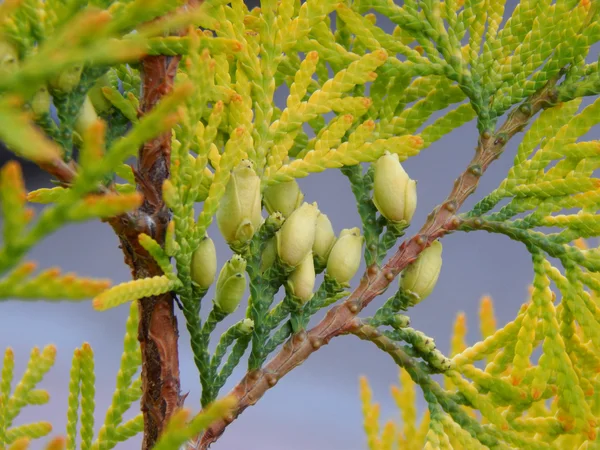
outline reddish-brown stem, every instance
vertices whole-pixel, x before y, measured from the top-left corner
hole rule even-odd
[[[171,293],[139,300],[140,317],[138,338],[141,344],[142,360],[142,391],[141,408],[144,415],[144,431],[143,450],[153,448],[164,426],[175,410],[181,406],[183,399],[180,395],[177,322],[174,313],[174,298]],[[129,266],[135,279],[145,278],[163,274],[161,270],[153,259],[138,242],[140,233],[146,233],[163,246],[170,214],[162,199],[162,184],[169,176],[171,133],[168,132],[145,143],[139,151],[139,161],[136,176],[138,188],[144,199],[142,206],[136,211],[107,219],[119,238],[126,262]],[[143,91],[140,108],[141,115],[150,111],[172,88],[179,58],[172,58],[165,56],[147,56],[142,61]],[[54,176],[66,186],[72,183],[77,173],[77,164],[56,160],[40,164],[41,168]],[[108,192],[111,190],[100,185],[99,192]]]
[[[143,299],[138,302],[140,313],[138,333],[142,356],[142,390],[141,407],[144,417],[144,433],[142,450],[149,450],[153,448],[166,424],[175,411],[182,406],[184,398],[180,394],[180,381],[178,351],[178,329],[174,309],[174,294],[167,293],[162,295]],[[138,151],[138,168],[134,171],[138,190],[143,196],[143,204],[136,211],[107,219],[119,238],[125,261],[131,269],[134,280],[160,275],[162,271],[153,259],[139,243],[139,236],[143,233],[155,239],[160,245],[164,244],[170,213],[162,198],[162,184],[169,177],[171,148],[171,132],[169,131],[145,143]],[[140,63],[143,88],[139,111],[140,117],[152,110],[172,89],[179,62],[181,56],[145,56]],[[40,163],[40,167],[57,178],[65,186],[69,186],[76,177],[78,168],[75,162],[66,163],[58,159],[53,161]],[[203,0],[189,0],[184,8],[197,6]],[[111,192],[110,188],[99,186],[98,192],[104,193]]]
[[[142,360],[142,392],[141,407],[144,417],[144,429],[143,450],[153,448],[165,425],[172,415],[181,405],[178,351],[178,331],[177,322],[174,312],[174,296],[170,293],[139,300],[140,317],[138,337],[141,346]],[[131,266],[134,278],[145,278],[163,274],[155,262],[141,247],[138,242],[138,236],[143,231],[163,246],[170,214],[162,198],[162,184],[169,176],[171,144],[171,132],[167,132],[145,143],[139,151],[138,166],[136,177],[138,188],[144,195],[144,201],[138,212],[134,235],[118,234],[121,239],[126,261]],[[161,98],[171,91],[177,67],[178,57],[174,59],[164,56],[147,56],[142,61],[143,91],[140,106],[140,114],[145,114],[154,108]]]
[[[459,224],[455,214],[466,200],[476,189],[480,178],[494,159],[499,157],[509,139],[516,133],[524,128],[532,116],[555,101],[555,87],[558,77],[529,99],[527,103],[512,111],[504,125],[495,133],[485,132],[480,135],[475,155],[464,172],[456,180],[452,190],[444,202],[429,215],[425,223],[416,235],[402,243],[395,253],[382,268],[373,265],[367,269],[358,287],[345,302],[332,308],[318,325],[310,330],[301,332],[295,335],[286,342],[278,354],[261,369],[247,373],[229,394],[239,399],[235,413],[224,420],[216,421],[192,448],[205,450],[221,436],[227,426],[249,406],[253,405],[286,374],[301,364],[314,352],[330,341],[334,337],[351,332],[356,325],[355,316],[375,298],[384,292],[392,280],[428,246],[435,240],[454,230]]]

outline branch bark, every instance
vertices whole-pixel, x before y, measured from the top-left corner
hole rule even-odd
[[[147,450],[153,448],[166,423],[175,411],[182,406],[183,399],[180,395],[180,385],[178,351],[178,329],[174,309],[174,294],[169,293],[139,300],[140,316],[138,338],[140,342],[142,355],[142,390],[141,409],[144,415],[144,437],[142,449]],[[138,167],[135,171],[138,191],[145,197],[142,205],[137,211],[106,219],[119,238],[126,264],[130,267],[134,280],[163,274],[154,260],[139,243],[138,239],[141,232],[151,236],[160,244],[164,244],[170,213],[162,199],[162,184],[169,176],[171,141],[171,131],[144,144],[138,154]],[[143,90],[140,108],[140,115],[147,113],[166,95],[172,90],[179,57],[157,56],[147,56],[142,61]],[[67,187],[74,179],[77,173],[77,166],[74,162],[66,163],[60,159],[39,165]],[[99,186],[99,192],[110,192],[109,188]]]
[[[459,223],[456,213],[471,194],[476,190],[480,178],[492,162],[500,156],[508,140],[527,125],[529,119],[542,109],[556,103],[556,84],[562,75],[561,73],[527,101],[510,113],[506,121],[495,134],[487,130],[480,135],[475,155],[463,173],[457,178],[450,193],[444,202],[433,210],[420,230],[416,235],[402,243],[395,253],[382,268],[371,265],[364,274],[358,287],[345,302],[332,308],[318,325],[308,331],[301,331],[289,339],[278,354],[261,369],[247,373],[230,393],[238,400],[236,409],[233,414],[224,420],[216,421],[191,448],[205,450],[221,436],[228,425],[248,407],[253,405],[284,376],[302,363],[312,354],[335,337],[352,332],[356,325],[355,316],[376,297],[383,293],[398,274],[435,240],[456,229]]]
[[[140,318],[138,337],[141,346],[142,360],[142,392],[141,407],[144,417],[144,436],[142,450],[153,448],[165,425],[172,415],[184,403],[180,393],[179,363],[178,354],[178,331],[177,322],[174,312],[174,296],[171,292],[161,295],[139,300]],[[125,255],[125,259],[132,269],[132,274],[135,279],[161,275],[162,271],[155,262],[139,245],[138,236],[143,232],[154,238],[160,245],[164,245],[166,230],[171,215],[162,198],[162,184],[169,176],[171,144],[171,132],[168,132],[144,144],[139,152],[136,178],[138,189],[144,196],[144,201],[138,212],[138,220],[134,228],[136,232],[133,237],[127,233],[119,235]],[[172,89],[179,59],[165,56],[147,56],[142,61],[143,92],[140,104],[140,114],[144,114],[153,109],[163,96],[169,93]]]
[[[180,396],[180,380],[178,350],[178,328],[174,310],[174,293],[167,293],[163,295],[146,298],[139,301],[140,319],[138,333],[142,356],[142,388],[141,409],[144,416],[144,434],[142,450],[149,450],[154,447],[166,424],[175,411],[181,407],[185,396]],[[171,132],[169,131],[145,143],[138,151],[138,166],[134,171],[137,189],[143,196],[143,203],[137,211],[106,219],[118,236],[126,264],[130,267],[134,279],[138,279],[162,275],[162,271],[153,259],[139,243],[139,234],[144,233],[152,237],[162,246],[165,240],[170,213],[162,198],[162,184],[169,177],[171,149]],[[140,117],[149,112],[172,90],[180,56],[146,56],[141,61],[142,90],[139,113]],[[67,186],[75,179],[78,168],[75,162],[66,163],[60,159],[39,166]],[[202,0],[189,0],[183,8],[198,6]],[[113,191],[110,187],[99,186],[98,191],[104,193]]]

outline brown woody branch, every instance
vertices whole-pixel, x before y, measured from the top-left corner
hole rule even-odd
[[[451,192],[443,203],[434,209],[418,233],[402,243],[395,253],[381,269],[376,265],[370,266],[364,274],[358,287],[345,302],[332,308],[318,325],[310,330],[297,333],[286,342],[280,352],[261,369],[247,373],[229,394],[238,399],[238,405],[233,414],[224,420],[216,421],[192,448],[205,450],[221,436],[227,426],[249,406],[253,405],[286,374],[301,364],[314,352],[330,341],[334,337],[352,332],[356,326],[355,316],[374,299],[387,289],[391,281],[427,247],[435,240],[456,229],[459,223],[456,213],[470,195],[476,190],[481,176],[493,161],[501,155],[508,140],[527,125],[529,119],[542,109],[556,103],[556,84],[562,73],[524,103],[510,113],[506,121],[496,133],[485,131],[480,135],[475,154],[465,171],[456,180]]]
[[[141,407],[144,417],[144,435],[142,449],[148,450],[154,447],[164,427],[174,412],[181,407],[184,399],[180,394],[180,384],[178,350],[178,329],[174,309],[174,294],[167,293],[162,295],[143,299],[138,302],[140,313],[138,335],[142,356],[142,390]],[[139,243],[139,234],[144,233],[155,239],[160,245],[164,244],[170,212],[162,200],[162,184],[169,177],[171,148],[171,132],[169,131],[145,143],[138,152],[138,168],[134,170],[138,192],[143,195],[143,203],[138,210],[105,220],[112,226],[120,241],[125,260],[131,270],[134,280],[163,274],[162,270]],[[172,90],[180,56],[146,56],[141,61],[143,90],[140,103],[139,116],[147,114]],[[75,179],[78,169],[75,162],[66,163],[60,159],[39,165],[68,187]],[[202,0],[190,0],[184,8],[197,6]],[[104,193],[111,192],[110,188],[99,186],[98,191]]]
[[[177,322],[174,313],[174,298],[171,293],[139,300],[140,317],[138,337],[142,354],[142,391],[141,408],[144,415],[144,431],[143,450],[153,448],[166,423],[176,409],[182,406],[183,399],[180,395]],[[169,176],[171,141],[171,131],[146,142],[139,151],[138,167],[135,171],[138,191],[143,195],[143,204],[137,211],[106,219],[119,238],[126,263],[130,267],[134,280],[163,274],[161,270],[153,259],[140,244],[138,238],[141,233],[147,234],[163,246],[170,214],[162,199],[162,184]],[[142,61],[143,90],[139,114],[144,115],[157,105],[161,98],[171,92],[179,59],[165,56],[147,56]],[[67,163],[59,159],[39,164],[41,168],[57,178],[63,185],[68,186],[74,181],[78,170],[76,162]],[[110,188],[99,186],[97,191],[105,193],[111,192]]]
[[[171,293],[139,300],[140,318],[138,338],[140,342],[142,355],[142,391],[141,408],[144,415],[144,450],[153,448],[164,426],[175,410],[181,406],[178,353],[178,330],[174,310],[174,298]],[[143,205],[136,211],[107,219],[119,238],[126,262],[131,269],[134,280],[163,274],[153,258],[140,245],[138,239],[141,233],[147,234],[163,246],[170,214],[162,199],[162,184],[169,176],[171,141],[171,132],[167,132],[144,144],[139,151],[138,167],[135,172],[138,190],[144,197]],[[179,57],[147,56],[142,61],[143,90],[139,115],[144,115],[154,108],[162,98],[172,90]],[[59,159],[39,164],[41,168],[57,178],[63,185],[68,186],[74,181],[79,167],[73,162],[67,163]],[[111,189],[99,185],[98,192],[109,193]]]
[[[141,407],[144,417],[144,437],[142,450],[153,448],[165,425],[173,413],[182,405],[183,399],[180,395],[177,322],[174,312],[174,297],[172,292],[139,300],[140,317],[138,337],[141,346],[142,360],[142,392]],[[166,230],[171,215],[162,198],[162,184],[169,176],[171,145],[171,132],[167,132],[145,143],[139,151],[136,178],[138,189],[144,196],[143,205],[139,208],[136,226],[126,223],[122,233],[118,233],[127,262],[135,279],[150,277],[163,274],[153,258],[139,245],[138,236],[143,232],[154,238],[160,245],[164,245]],[[143,90],[140,105],[140,115],[147,113],[172,89],[179,59],[165,56],[147,56],[142,61]]]

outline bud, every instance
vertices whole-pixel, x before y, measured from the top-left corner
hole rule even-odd
[[[294,267],[298,266],[311,250],[315,239],[316,224],[319,211],[316,203],[311,204],[303,203],[301,207],[295,210],[285,222],[277,234],[277,250],[281,261],[289,266]]]
[[[244,243],[250,240],[261,224],[263,220],[261,213],[261,204],[260,179],[254,170],[252,162],[244,159],[233,171],[219,206],[216,216],[219,229],[228,243]]]
[[[373,201],[379,212],[388,220],[397,222],[404,221],[410,222],[415,211],[417,203],[416,182],[410,178],[400,164],[398,155],[387,152],[379,158],[375,164],[374,175],[374,190]]]
[[[68,93],[72,91],[80,82],[81,76],[83,69],[83,65],[78,65],[66,70],[61,73],[56,77],[50,80],[50,84],[52,88],[63,93]]]
[[[247,335],[253,332],[254,328],[254,322],[252,319],[246,318],[240,322],[239,328],[240,332]]]
[[[215,246],[213,241],[210,237],[206,236],[200,241],[199,247],[192,253],[191,272],[191,279],[202,289],[208,289],[215,279],[217,267],[217,258]]]
[[[277,250],[276,237],[271,237],[267,242],[261,256],[261,261],[259,270],[262,274],[271,267],[275,263],[277,255]]]
[[[396,314],[391,317],[390,321],[390,325],[395,328],[406,328],[410,326],[410,319],[408,316],[400,314]]]
[[[34,95],[31,100],[31,108],[35,116],[41,116],[41,115],[49,112],[51,101],[51,97],[46,86],[42,86]]]
[[[86,96],[82,106],[77,116],[74,128],[80,136],[84,136],[86,131],[98,118],[97,114],[88,96]]]
[[[245,267],[246,269],[246,260],[237,254],[225,263],[221,270],[217,281],[215,298],[214,303],[217,308],[226,314],[230,314],[236,310],[240,303],[244,294],[246,286]]]
[[[442,264],[442,244],[436,240],[427,248],[420,253],[416,260],[404,270],[400,279],[400,287],[405,290],[411,293],[416,297],[413,303],[413,305],[418,303],[428,296],[434,288],[438,278]]]
[[[12,45],[5,41],[0,41],[0,76],[5,76],[15,72],[18,68],[19,63],[17,51]]]
[[[359,228],[343,229],[338,239],[335,243],[330,253],[327,263],[327,273],[341,284],[348,283],[356,273],[360,265],[362,253],[362,246],[364,241],[364,237],[360,235]]]
[[[336,240],[335,234],[331,223],[326,214],[321,213],[317,218],[315,236],[315,238],[312,249],[314,255],[320,264],[325,265]]]
[[[285,219],[280,212],[274,212],[267,217],[263,225],[265,227],[265,231],[270,234],[273,234],[280,229],[285,221]]]
[[[102,90],[103,87],[109,87],[111,86],[108,74],[105,74],[97,80],[88,92],[88,95],[92,104],[97,112],[102,113],[107,112],[112,106],[112,105],[105,96]]]
[[[292,294],[300,300],[303,305],[313,297],[313,291],[315,283],[315,272],[312,252],[309,252],[299,265],[294,270],[289,277],[287,282],[288,287]]]
[[[271,214],[277,211],[281,213],[286,218],[290,216],[294,210],[298,208],[302,203],[304,196],[300,189],[296,180],[292,180],[292,181],[280,183],[267,187],[264,192],[264,203],[267,211]]]

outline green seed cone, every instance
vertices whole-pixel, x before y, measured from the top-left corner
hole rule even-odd
[[[208,289],[215,279],[217,267],[217,260],[216,249],[213,241],[210,237],[206,236],[200,243],[198,247],[192,254],[191,271],[191,279],[202,289]]]
[[[341,284],[348,283],[356,273],[360,265],[362,257],[362,246],[364,241],[364,237],[360,235],[359,228],[343,229],[338,239],[335,243],[330,253],[327,263],[327,273]]]
[[[19,66],[18,54],[16,50],[12,45],[5,41],[0,41],[0,76],[5,76],[15,72]]]
[[[105,76],[100,77],[88,92],[88,95],[93,106],[98,113],[103,113],[108,111],[112,106],[112,105],[107,99],[104,95],[102,89],[104,87],[109,87],[110,85],[108,74],[103,75]]]
[[[277,250],[276,237],[271,237],[267,242],[261,256],[260,271],[262,274],[271,267],[275,263],[277,256]]]
[[[233,313],[239,305],[243,297],[246,287],[246,278],[245,273],[246,263],[245,259],[238,255],[234,255],[222,268],[217,281],[215,298],[214,302],[216,307],[227,314]]]
[[[248,160],[243,160],[233,171],[225,192],[219,204],[219,208],[216,215],[218,227],[228,244],[242,244],[250,240],[263,221],[261,213],[261,204],[260,179],[254,170],[252,163]]]
[[[32,111],[36,117],[49,112],[51,101],[51,97],[46,86],[42,86],[33,96],[30,103]]]
[[[303,203],[301,207],[295,210],[285,222],[277,234],[277,248],[278,254],[282,262],[291,267],[297,267],[312,249],[314,243],[315,237],[317,219],[319,211],[316,203],[311,204]]]
[[[442,244],[438,241],[434,241],[431,245],[420,253],[416,260],[404,270],[400,279],[400,287],[405,290],[411,292],[415,297],[414,304],[418,303],[428,296],[433,290],[437,282],[442,264]]]
[[[304,196],[300,189],[296,180],[292,180],[292,181],[280,183],[267,187],[264,192],[264,198],[263,200],[266,208],[269,213],[280,212],[287,219],[302,203]]]
[[[325,265],[332,249],[336,241],[336,237],[331,223],[327,215],[322,213],[317,217],[315,237],[312,249],[314,255],[320,264]]]
[[[244,319],[243,319],[240,325],[240,331],[245,334],[251,334],[254,329],[254,322],[252,319],[246,318]]]
[[[79,113],[76,119],[75,125],[75,129],[82,137],[86,131],[98,118],[96,111],[89,98],[86,96],[85,100]]]
[[[78,65],[75,66],[60,73],[56,78],[50,80],[51,87],[57,91],[64,93],[69,93],[79,84],[84,66]]]
[[[289,277],[287,283],[288,283],[288,287],[292,294],[304,304],[312,298],[314,294],[313,291],[315,283],[315,271],[312,252],[309,252],[304,259],[294,270]]]
[[[398,155],[386,152],[375,164],[374,177],[374,190],[373,201],[379,212],[386,218],[391,221],[397,222],[404,221],[410,222],[415,211],[417,203],[416,182],[410,178],[400,164]]]

